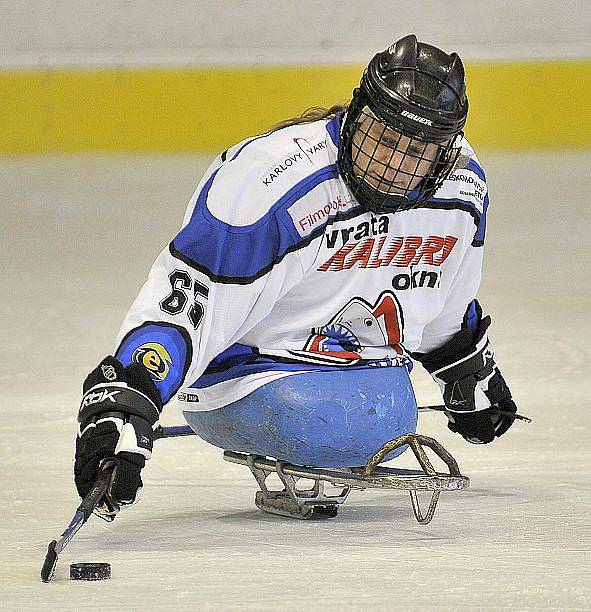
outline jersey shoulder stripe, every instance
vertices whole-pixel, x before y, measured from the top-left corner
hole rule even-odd
[[[300,218],[294,211],[318,200],[324,204],[331,189],[321,185],[339,177],[334,153],[328,145],[338,137],[338,122],[317,121],[302,125],[296,125],[265,133],[237,144],[224,152],[210,168],[193,197],[182,229],[169,245],[170,254],[199,270],[215,282],[245,284],[252,282],[269,271],[289,253],[309,244],[312,237],[298,230],[293,222]]]
[[[169,245],[171,254],[206,275],[213,281],[223,283],[248,284],[267,273],[289,253],[310,243],[311,237],[302,238],[296,230],[287,211],[297,201],[326,181],[337,178],[338,172],[335,164],[331,164],[305,177],[280,197],[261,218],[249,225],[233,226],[213,216],[207,206],[208,194],[217,174],[217,169],[206,182],[199,195],[191,219]]]

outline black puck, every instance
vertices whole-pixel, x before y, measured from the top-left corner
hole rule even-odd
[[[70,565],[70,580],[81,580],[90,581],[107,579],[111,577],[111,567],[109,563],[74,563]]]

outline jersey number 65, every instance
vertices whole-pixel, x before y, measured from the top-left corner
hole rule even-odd
[[[208,298],[209,290],[206,286],[191,277],[186,271],[180,270],[174,270],[169,276],[170,285],[172,290],[159,304],[161,309],[165,312],[171,315],[177,315],[185,311],[185,309],[190,300],[189,296],[192,290],[193,294],[190,307],[187,312],[188,318],[195,330],[198,327],[202,320],[205,313],[205,309],[202,303],[198,300],[199,296],[205,300]]]

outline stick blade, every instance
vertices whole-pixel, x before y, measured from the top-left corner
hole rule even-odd
[[[54,574],[57,563],[58,557],[56,550],[57,540],[53,540],[49,543],[46,556],[40,573],[41,579],[44,583],[50,582]]]

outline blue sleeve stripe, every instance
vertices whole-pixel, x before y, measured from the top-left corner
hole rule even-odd
[[[468,306],[466,312],[464,316],[464,320],[468,329],[474,332],[477,328],[480,321],[480,318],[478,310],[479,305],[477,300],[472,300]]]
[[[205,184],[200,193],[191,219],[171,243],[169,247],[171,254],[192,267],[202,272],[215,282],[239,284],[248,284],[267,273],[289,253],[310,244],[311,237],[302,238],[297,232],[288,211],[289,207],[322,183],[339,175],[335,164],[331,164],[304,178],[281,197],[262,218],[247,226],[238,227],[227,224],[214,217],[207,208],[207,197],[216,175],[217,169]]]
[[[488,192],[484,199],[483,206],[483,212],[480,218],[477,230],[472,243],[472,246],[479,247],[484,245],[486,232],[486,228],[487,212],[489,204]]]
[[[448,210],[452,209],[462,210],[471,215],[477,228],[472,244],[475,247],[480,247],[484,245],[484,241],[486,229],[486,215],[489,203],[488,192],[483,201],[483,211],[481,214],[472,202],[458,198],[437,198],[433,197],[422,207]],[[475,173],[481,181],[486,182],[486,177],[483,169],[475,160],[471,159],[464,169]]]
[[[167,403],[176,393],[184,381],[192,359],[192,342],[189,334],[186,329],[172,324],[156,321],[147,321],[127,333],[116,350],[115,357],[125,365],[133,363],[142,363],[148,370],[161,396],[163,404]]]

